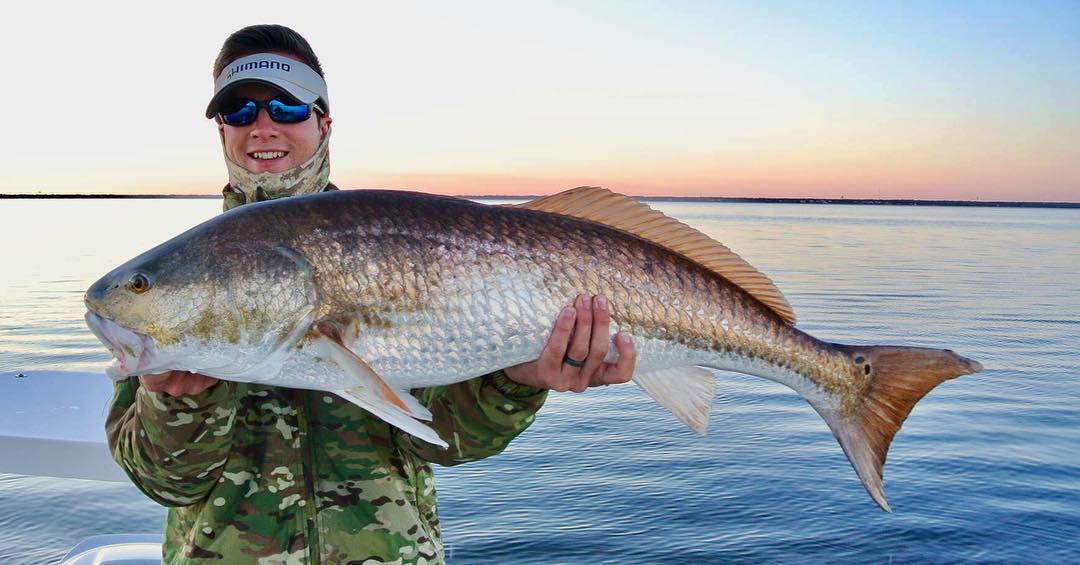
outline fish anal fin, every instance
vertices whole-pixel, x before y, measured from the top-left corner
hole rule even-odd
[[[715,392],[716,382],[715,375],[707,369],[694,366],[685,366],[654,371],[634,375],[633,381],[658,403],[668,410],[691,429],[699,434],[705,434],[708,425],[710,409]]]
[[[824,410],[815,405],[832,430],[871,498],[885,511],[891,511],[883,490],[883,468],[891,442],[916,403],[938,384],[950,379],[982,371],[982,365],[948,350],[891,346],[856,346],[834,345],[849,354],[857,371],[867,376],[868,383],[858,402],[854,406],[836,411]]]
[[[603,188],[582,186],[515,206],[523,208],[558,214],[595,222],[633,234],[679,254],[721,276],[742,289],[769,308],[787,323],[795,324],[795,313],[787,300],[771,280],[727,247],[699,231],[627,196]]]
[[[342,342],[339,329],[333,323],[319,322],[313,327],[320,336],[314,340],[321,345],[332,361],[357,380],[365,391],[368,402],[381,402],[414,418],[428,420],[432,419],[432,414],[407,392],[393,389],[361,358],[353,352]]]

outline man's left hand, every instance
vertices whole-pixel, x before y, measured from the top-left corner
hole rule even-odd
[[[615,363],[603,363],[609,347],[610,312],[607,301],[603,296],[579,295],[572,306],[563,309],[538,360],[504,369],[508,378],[520,384],[562,392],[567,391],[582,392],[589,387],[628,382],[632,377],[636,360],[636,351],[629,335],[622,332],[615,335],[615,342],[618,358]],[[575,366],[574,361],[580,362],[581,367]]]

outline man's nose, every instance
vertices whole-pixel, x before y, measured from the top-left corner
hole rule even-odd
[[[253,137],[276,137],[279,133],[277,125],[270,117],[268,111],[263,108],[259,108],[250,134]]]

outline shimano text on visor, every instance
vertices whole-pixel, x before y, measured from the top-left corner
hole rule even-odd
[[[326,82],[316,71],[304,63],[287,57],[270,53],[260,53],[239,58],[227,65],[215,80],[215,89],[214,94],[206,110],[206,118],[213,118],[218,112],[220,103],[228,96],[228,92],[236,85],[247,83],[263,83],[276,87],[301,102],[307,104],[316,103],[324,113],[329,111],[329,101]]]

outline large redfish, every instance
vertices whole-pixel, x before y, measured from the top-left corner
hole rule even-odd
[[[118,359],[112,375],[121,377],[181,369],[231,380],[334,392],[409,433],[441,446],[448,445],[423,421],[432,415],[407,392],[415,388],[451,384],[537,358],[559,311],[580,293],[603,294],[611,304],[612,330],[631,333],[639,354],[633,381],[695,431],[705,432],[716,379],[706,367],[757,375],[783,383],[801,394],[827,422],[872,498],[887,511],[881,472],[890,442],[915,403],[941,381],[981,370],[981,365],[947,350],[890,346],[844,345],[821,341],[797,329],[791,307],[770,280],[716,241],[627,197],[596,188],[583,187],[515,207],[485,205],[459,199],[394,191],[332,192],[247,205],[222,214],[134,258],[101,278],[86,292],[87,323]]]

